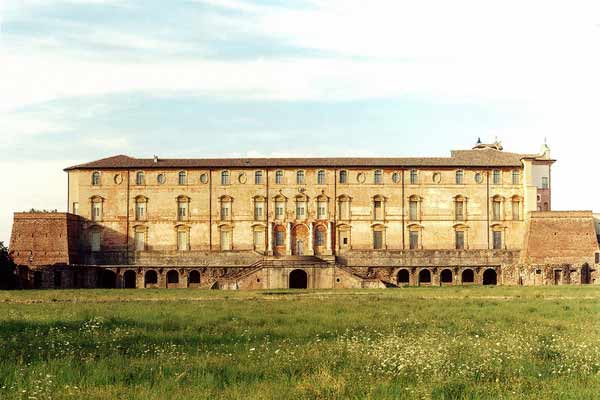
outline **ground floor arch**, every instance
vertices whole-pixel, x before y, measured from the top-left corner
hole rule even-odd
[[[409,271],[405,269],[401,269],[397,274],[397,284],[400,285],[406,285],[410,284],[410,275]]]
[[[462,284],[470,284],[474,283],[474,273],[472,269],[466,269],[462,272],[461,276],[461,280]]]
[[[483,278],[483,285],[496,285],[497,283],[497,274],[495,270],[493,269],[488,269],[484,271]]]
[[[167,272],[167,277],[166,275],[167,281],[167,287],[169,288],[173,288],[178,287],[179,283],[179,273],[175,270],[171,270]]]
[[[440,280],[441,284],[452,284],[453,282],[453,274],[451,270],[449,269],[443,269],[440,275]]]
[[[422,269],[419,273],[419,285],[430,285],[432,281],[432,277],[431,272],[429,269]]]
[[[308,286],[308,275],[305,270],[297,269],[291,272],[289,276],[289,289],[306,289]]]
[[[117,276],[113,271],[107,269],[102,272],[101,277],[101,287],[107,289],[116,288],[116,284]]]
[[[189,272],[188,277],[188,287],[199,287],[201,279],[200,272],[196,270],[193,270]]]
[[[123,287],[126,288],[136,288],[137,286],[136,280],[137,280],[136,272],[132,270],[127,270],[123,275]]]
[[[144,283],[145,287],[157,287],[158,283],[158,275],[156,271],[154,270],[150,270],[145,273],[144,279]]]

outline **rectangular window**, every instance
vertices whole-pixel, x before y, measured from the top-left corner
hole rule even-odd
[[[101,249],[101,233],[98,231],[92,231],[90,240],[91,250],[93,252],[99,252]]]
[[[518,185],[520,182],[520,172],[518,171],[513,171],[512,176],[512,181],[513,185]]]
[[[275,182],[277,184],[283,184],[283,171],[276,171]]]
[[[463,179],[464,175],[463,171],[457,171],[456,174],[456,184],[458,185],[462,185],[463,183]]]
[[[263,203],[255,203],[254,215],[254,219],[257,220],[262,220],[263,216]]]
[[[255,250],[260,250],[264,249],[264,244],[265,246],[264,239],[264,231],[254,231],[253,240],[254,238],[254,246]]]
[[[144,251],[145,249],[145,232],[135,232],[135,241],[134,239],[135,247],[135,251]]]
[[[411,250],[415,250],[419,248],[419,233],[416,231],[410,231],[409,234],[409,246]]]
[[[284,219],[284,213],[285,213],[284,209],[284,205],[282,202],[278,202],[275,206],[275,214],[276,219]]]
[[[383,231],[374,231],[373,234],[373,245],[374,249],[382,249],[383,247]]]
[[[255,174],[255,184],[259,185],[262,184],[262,171],[256,171]]]
[[[464,220],[464,202],[462,201],[456,201],[455,206],[455,213],[456,219],[457,221],[461,221]]]
[[[303,184],[305,183],[305,179],[304,171],[297,171],[297,184]]]
[[[284,246],[285,244],[285,232],[283,231],[276,231],[275,234],[275,245],[278,246]]]
[[[228,220],[230,217],[230,203],[226,202],[228,203],[222,203],[221,206],[221,220]]]
[[[501,220],[501,202],[499,201],[494,201],[493,204],[493,220],[497,221]]]
[[[187,218],[188,212],[188,203],[186,202],[182,203],[179,203],[178,206],[178,218],[179,220],[183,220]]]
[[[374,203],[374,219],[378,220],[382,220],[383,218],[383,210],[382,201],[378,200],[375,200]]]
[[[501,184],[501,171],[499,170],[494,170],[493,173],[493,183],[494,185],[498,185]]]
[[[95,221],[100,221],[102,218],[102,203],[100,202],[94,202],[92,205],[92,220]]]
[[[413,184],[417,184],[418,182],[418,177],[417,170],[414,170],[414,169],[410,171],[410,183]]]
[[[220,234],[221,251],[227,251],[231,250],[231,231],[228,231],[224,230],[226,231],[221,231]]]
[[[339,172],[339,183],[342,184],[346,184],[347,182],[347,171],[343,170]]]
[[[456,249],[459,250],[464,250],[465,246],[465,239],[464,241],[465,236],[465,232],[463,231],[456,231],[455,234]]]
[[[179,251],[187,251],[188,249],[188,232],[186,231],[179,231],[177,235],[177,247]]]
[[[512,212],[513,220],[520,220],[520,202],[516,201],[513,201],[512,206]]]
[[[317,213],[317,218],[320,219],[327,219],[327,203],[323,202],[319,202],[318,204]]]
[[[316,234],[316,245],[319,246],[324,246],[325,244],[325,232],[323,231],[317,231]]]
[[[296,208],[296,218],[299,219],[303,219],[305,216],[305,203],[303,202],[301,203],[297,203]]]
[[[136,211],[135,216],[137,221],[144,220],[146,217],[146,203],[144,202],[140,202],[142,203],[136,203]]]
[[[418,202],[413,200],[409,202],[409,218],[411,221],[415,221],[418,220]]]
[[[317,180],[317,184],[322,185],[326,184],[325,183],[325,171],[321,170],[319,172],[318,170]]]
[[[376,170],[374,176],[374,183],[377,184],[382,184],[383,182],[383,174],[381,170]]]
[[[349,220],[350,218],[349,205],[349,201],[339,201],[339,219],[344,220]]]
[[[74,202],[72,208],[72,210],[73,214],[78,215],[79,215],[79,204],[78,202]]]
[[[502,248],[502,232],[500,231],[494,231],[493,234],[493,249],[497,250],[501,250]]]
[[[548,189],[549,187],[549,178],[547,177],[542,177],[542,189]]]

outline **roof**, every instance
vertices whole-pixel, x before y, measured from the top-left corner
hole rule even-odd
[[[135,158],[124,155],[119,155],[66,168],[65,171],[80,169],[122,169],[187,168],[250,168],[273,167],[391,167],[513,167],[521,167],[523,158],[533,158],[538,156],[525,154],[511,153],[488,148],[484,149],[451,151],[451,157],[426,157],[398,158],[386,157],[364,158],[216,158],[180,159],[149,159]]]

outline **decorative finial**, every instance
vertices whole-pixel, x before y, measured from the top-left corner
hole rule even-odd
[[[482,144],[482,142],[480,137],[478,137],[477,144]]]

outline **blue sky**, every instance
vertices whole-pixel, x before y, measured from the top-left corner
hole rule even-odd
[[[600,142],[600,4],[596,1],[466,1],[440,2],[332,0],[279,1],[219,0],[154,1],[96,0],[6,0],[0,3],[0,96],[1,168],[5,176],[0,203],[0,240],[9,240],[12,212],[32,208],[66,208],[66,177],[61,168],[72,164],[121,153],[142,157],[288,156],[389,156],[448,155],[451,149],[469,148],[480,137],[488,142],[498,136],[508,151],[537,152],[546,137],[555,157],[559,159],[554,172],[555,206],[561,209],[595,209],[599,190],[583,170],[592,170]]]

